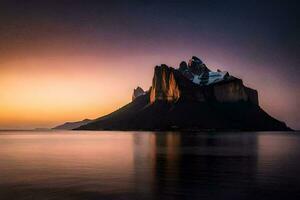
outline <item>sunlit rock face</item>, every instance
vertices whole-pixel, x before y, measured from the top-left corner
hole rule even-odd
[[[145,95],[145,91],[140,87],[136,87],[138,88],[134,89],[132,97],[132,101],[136,99],[138,97],[142,95]]]
[[[163,65],[155,67],[151,90],[150,91],[150,102],[152,103],[155,101],[160,100],[164,100],[173,102],[178,100],[180,96],[180,92],[178,87],[178,83],[176,82],[175,75],[174,76],[175,69],[174,69],[163,64]]]
[[[177,69],[168,66],[164,64],[155,67],[152,84],[149,90],[145,91],[139,87],[134,90],[133,97],[133,101],[108,115],[96,119],[92,122],[75,129],[82,130],[123,130],[168,131],[172,130],[181,131],[230,131],[234,130],[239,131],[273,131],[290,130],[286,124],[275,119],[266,113],[258,104],[258,98],[257,91],[245,86],[242,80],[230,75],[226,72],[218,70],[216,72],[209,70],[203,62],[195,56],[191,58],[188,65],[185,61],[182,61]]]
[[[152,103],[158,100],[162,101],[175,102],[180,99],[204,102],[212,102],[231,103],[241,101],[250,102],[258,106],[258,98],[257,91],[247,87],[245,87],[242,80],[232,76],[228,72],[219,70],[216,72],[209,70],[205,64],[197,57],[194,56],[190,59],[188,64],[184,61],[181,62],[178,69],[175,69],[164,64],[155,67],[153,80],[151,89],[150,90],[150,102]]]

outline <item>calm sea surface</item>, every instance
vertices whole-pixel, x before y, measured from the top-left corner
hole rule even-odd
[[[143,132],[93,132],[83,131],[79,132],[67,131],[44,132],[34,131],[0,131],[0,200],[29,199],[43,200],[48,199],[54,200],[81,199],[122,199],[128,200],[137,199],[159,199],[163,200],[174,199],[230,199],[300,199],[300,132],[208,133]]]

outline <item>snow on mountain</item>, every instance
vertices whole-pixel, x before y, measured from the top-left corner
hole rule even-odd
[[[183,75],[194,83],[200,85],[210,85],[210,84],[219,82],[225,80],[230,77],[229,73],[225,71],[220,71],[214,72],[207,68],[207,67],[200,59],[195,56],[193,56],[189,61],[188,66],[185,61],[181,62],[180,66],[179,66],[178,70],[182,72]]]

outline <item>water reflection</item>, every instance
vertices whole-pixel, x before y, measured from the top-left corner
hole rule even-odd
[[[260,188],[263,188],[270,193],[274,191],[284,191],[284,194],[291,198],[292,197],[296,196],[300,198],[300,184],[300,160],[299,162],[300,155],[300,148],[299,133],[291,134],[277,133],[275,138],[273,134],[267,133],[259,135],[258,162],[258,171],[257,175],[258,179],[258,184]],[[282,194],[277,195],[277,198],[281,197],[282,198],[287,197]],[[296,193],[293,191],[297,191]]]
[[[24,133],[16,132],[11,133],[0,132],[0,199],[254,199],[284,199],[288,194],[290,199],[295,199],[299,197],[298,189],[300,185],[300,163],[298,159],[300,155],[300,136],[283,133],[196,133],[128,132],[29,132]]]
[[[156,133],[149,136],[152,140],[146,140],[141,145],[141,139],[136,140],[140,142],[136,146],[134,158],[137,158],[143,147],[150,147],[149,155],[153,159],[144,161],[140,160],[136,163],[145,163],[145,161],[152,161],[146,166],[153,166],[151,175],[152,177],[146,177],[147,180],[151,180],[153,190],[151,194],[155,195],[156,199],[193,198],[207,198],[211,199],[220,198],[226,198],[228,193],[232,197],[240,197],[245,194],[240,190],[246,189],[240,184],[249,184],[254,183],[257,171],[257,146],[258,144],[257,135],[240,135],[236,134],[221,136],[218,134],[204,134],[170,133]],[[140,177],[138,185],[143,186],[144,175],[137,173],[137,177]],[[134,136],[140,138],[145,136],[140,134]],[[141,166],[136,166],[136,173]]]
[[[112,194],[122,194],[132,189],[133,171],[133,156],[132,152],[133,146],[132,136],[120,134],[113,135],[105,133],[101,134],[87,133],[76,134],[66,133],[52,134],[54,133],[36,134],[22,134],[2,135],[0,141],[0,184],[3,185],[0,191],[5,193],[1,196],[14,196],[15,193],[19,194],[26,199],[33,195],[42,193],[38,198],[42,198],[44,195],[57,198],[61,196],[65,198],[84,194],[88,195],[100,194],[104,196]]]

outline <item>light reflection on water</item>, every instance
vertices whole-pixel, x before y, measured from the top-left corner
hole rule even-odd
[[[276,132],[252,133],[186,133],[162,132],[158,133],[150,132],[80,132],[65,131],[53,132],[10,132],[0,132],[0,199],[121,199],[255,199],[280,199],[284,198],[295,199],[300,199],[300,136],[295,133]]]

